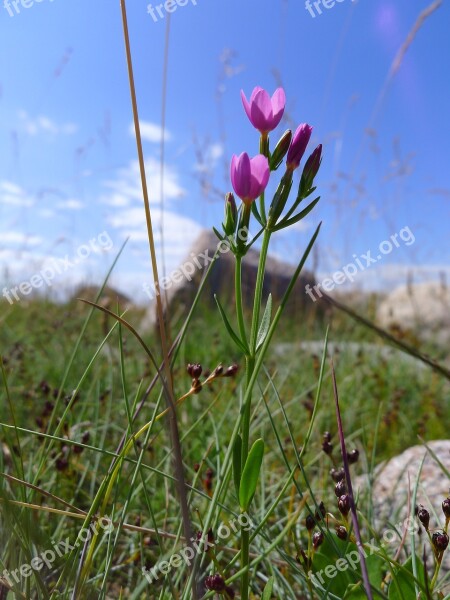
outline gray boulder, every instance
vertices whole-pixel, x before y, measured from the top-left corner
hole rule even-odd
[[[169,274],[161,283],[161,296],[164,307],[169,309],[170,314],[184,306],[187,310],[191,305],[203,277],[206,272],[217,249],[219,241],[212,231],[204,230],[194,243],[185,260],[178,269]],[[212,268],[203,292],[201,302],[214,306],[214,293],[218,296],[223,306],[234,302],[234,268],[235,260],[231,251],[222,246],[223,250]],[[263,298],[266,299],[271,292],[275,306],[281,299],[295,270],[294,266],[269,256],[267,260],[266,273],[263,289]],[[301,274],[292,293],[286,309],[290,314],[304,314],[306,310],[310,310],[316,305],[305,292],[306,285],[315,285],[314,276],[305,269]],[[246,308],[251,309],[256,280],[260,252],[251,248],[243,260],[242,273],[242,293]],[[146,320],[146,325],[155,323],[155,309],[154,303]],[[154,290],[148,289],[147,294],[154,299],[155,295]]]
[[[437,282],[424,283],[407,285],[399,287],[390,293],[380,304],[377,311],[377,319],[381,327],[388,329],[394,327],[412,331],[426,340],[432,339],[444,343],[450,341],[450,291],[444,284]]]

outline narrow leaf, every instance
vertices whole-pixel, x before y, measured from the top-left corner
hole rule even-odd
[[[214,294],[214,297],[224,324],[230,336],[237,346],[241,349],[244,354],[249,354],[248,348],[246,346],[233,330],[223,309],[218,299],[216,294]]]
[[[274,587],[274,577],[272,576],[268,581],[264,589],[263,593],[261,597],[261,600],[271,600],[273,587]]]
[[[320,196],[313,201],[304,209],[300,213],[293,217],[287,220],[283,219],[273,230],[278,230],[283,229],[292,225],[296,223],[306,217],[312,210],[316,205],[320,199]]]
[[[242,510],[247,510],[253,498],[257,485],[261,468],[264,452],[264,442],[261,438],[255,441],[248,455],[242,474],[240,483],[239,496],[240,505]]]
[[[257,336],[256,349],[257,352],[264,342],[264,341],[270,326],[271,317],[272,313],[272,296],[273,295],[269,294],[264,314],[263,315]]]

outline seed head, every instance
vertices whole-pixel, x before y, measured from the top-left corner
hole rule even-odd
[[[339,498],[338,503],[338,508],[342,515],[347,516],[350,511],[350,498],[348,494],[344,494]]]
[[[345,480],[343,479],[336,484],[335,489],[335,494],[337,498],[339,498],[345,494],[347,493],[347,488]]]
[[[348,453],[347,452],[347,457],[348,461],[350,464],[354,464],[358,461],[359,457],[359,451],[356,449],[355,449]]]
[[[417,512],[417,516],[420,521],[426,530],[428,531],[430,519],[430,515],[428,511],[421,505],[419,505],[418,508]]]
[[[442,505],[442,509],[446,519],[450,519],[450,497],[449,497],[443,501]]]
[[[314,549],[315,549],[319,548],[322,544],[324,540],[324,536],[322,532],[321,531],[317,531],[319,532],[314,533],[312,540]]]
[[[448,535],[444,532],[440,533],[437,532],[433,534],[432,539],[433,544],[438,552],[444,552],[447,548],[449,544],[449,539]]]

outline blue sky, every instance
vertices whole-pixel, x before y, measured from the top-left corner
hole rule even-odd
[[[401,245],[356,278],[353,287],[397,285],[412,268],[419,276],[435,277],[449,270],[450,130],[449,108],[450,6],[445,0],[437,11],[424,21],[391,81],[385,86],[391,66],[419,15],[432,0],[343,0],[312,18],[302,0],[240,1],[190,0],[171,15],[166,120],[166,145],[163,216],[166,266],[169,271],[177,266],[202,228],[220,224],[222,217],[221,194],[230,188],[225,165],[233,153],[257,153],[258,139],[243,111],[239,95],[241,88],[249,95],[256,84],[273,91],[281,80],[288,98],[286,118],[276,133],[305,121],[315,126],[311,148],[321,141],[326,149],[318,186],[322,200],[303,226],[274,238],[274,254],[286,260],[295,262],[320,219],[323,223],[317,254],[319,276],[329,273],[370,249],[376,254],[378,244],[407,226],[414,234],[415,244]],[[25,0],[11,16],[0,0],[0,278],[8,287],[28,279],[55,257],[74,256],[80,246],[106,231],[115,245],[107,252],[95,252],[55,280],[53,289],[75,284],[84,277],[98,282],[126,237],[131,236],[112,281],[125,292],[143,301],[142,285],[148,278],[149,261],[134,139],[129,129],[132,120],[118,0]],[[167,15],[154,22],[144,0],[128,2],[128,14],[155,227],[159,231],[161,220],[159,149],[164,49]]]

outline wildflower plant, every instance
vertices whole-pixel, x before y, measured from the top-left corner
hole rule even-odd
[[[264,441],[260,439],[252,440],[250,422],[253,390],[266,353],[285,306],[319,231],[319,224],[286,290],[284,297],[274,312],[270,293],[263,308],[263,286],[270,241],[275,233],[293,226],[308,215],[318,202],[319,196],[303,207],[302,203],[315,192],[314,181],[319,170],[322,158],[322,145],[318,146],[305,162],[298,187],[293,188],[294,173],[300,166],[312,134],[312,127],[302,123],[293,134],[289,130],[284,133],[271,151],[269,134],[278,126],[284,113],[286,98],[283,88],[276,89],[272,97],[260,87],[255,87],[248,101],[243,91],[241,95],[244,108],[251,123],[260,134],[259,141],[260,153],[252,158],[245,152],[233,156],[231,162],[231,181],[234,192],[241,202],[238,208],[234,196],[230,191],[225,198],[225,217],[221,231],[214,230],[220,241],[228,243],[235,258],[235,304],[237,331],[233,326],[217,296],[216,301],[227,332],[245,359],[246,368],[242,410],[240,417],[239,431],[233,441],[233,475],[236,493],[242,513],[250,509],[258,481],[264,454]],[[260,236],[262,241],[253,300],[253,309],[250,323],[246,323],[242,290],[242,264],[249,249]],[[242,569],[241,584],[241,598],[247,599],[249,592],[249,532],[242,529],[241,534],[240,560]],[[283,171],[270,204],[266,200],[265,193],[269,181],[275,178],[278,170]],[[258,229],[257,234],[250,240],[248,234],[251,218]]]

